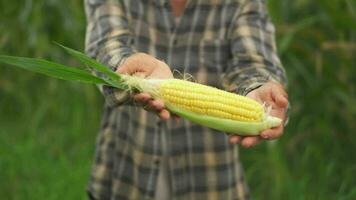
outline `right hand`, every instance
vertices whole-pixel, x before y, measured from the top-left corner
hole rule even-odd
[[[173,78],[173,75],[168,65],[161,61],[147,54],[143,53],[136,53],[131,56],[117,69],[116,73],[133,75],[137,76],[141,76],[145,78],[160,79],[166,79]],[[150,94],[142,92],[144,93],[138,93],[133,95],[133,99],[140,104],[142,104],[146,110],[156,112],[162,120],[168,120],[170,117],[170,112],[166,109],[162,100],[154,100]]]
[[[288,95],[284,88],[281,84],[274,82],[268,82],[260,87],[248,93],[247,97],[254,99],[262,104],[262,103],[266,103],[266,105],[271,107],[270,115],[282,119],[283,123],[277,127],[271,128],[263,131],[257,136],[247,136],[231,135],[229,138],[230,143],[234,144],[239,143],[244,147],[247,148],[251,147],[259,143],[260,141],[265,140],[277,139],[283,134],[284,130],[284,122],[287,117],[286,113],[288,108]]]

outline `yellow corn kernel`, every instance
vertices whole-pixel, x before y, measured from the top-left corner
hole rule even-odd
[[[160,89],[160,93],[164,101],[173,105],[176,107],[200,114],[221,118],[242,121],[259,122],[263,120],[264,109],[263,106],[254,100],[243,96],[231,93],[212,87],[188,81],[176,79],[171,79],[161,84]]]

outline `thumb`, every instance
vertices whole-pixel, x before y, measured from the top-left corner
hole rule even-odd
[[[287,107],[288,103],[288,96],[284,90],[280,88],[277,89],[273,90],[272,91],[272,95],[273,99],[278,106],[281,107]]]
[[[136,70],[135,72],[134,68],[130,67],[128,66],[130,65],[123,65],[119,67],[116,71],[116,73],[131,75],[142,77],[146,77],[147,76],[147,72]]]
[[[120,65],[116,71],[117,73],[124,74],[130,74],[130,71],[128,66],[126,65],[122,65],[121,67]]]

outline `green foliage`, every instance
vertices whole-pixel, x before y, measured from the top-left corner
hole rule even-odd
[[[0,171],[1,178],[0,185],[0,193],[1,199],[34,199],[38,200],[71,199],[86,199],[85,189],[90,173],[90,168],[94,153],[95,139],[99,125],[102,105],[103,101],[95,86],[57,80],[23,70],[1,64],[0,69]],[[42,58],[73,66],[80,66],[60,48],[52,43],[56,41],[83,51],[85,23],[83,4],[82,0],[64,0],[60,1],[52,0],[24,0],[22,1],[0,1],[0,54]]]
[[[273,20],[276,25],[278,45],[281,57],[289,78],[288,88],[292,107],[290,121],[283,137],[275,142],[264,142],[253,149],[241,150],[241,155],[251,190],[254,199],[296,199],[332,199],[349,200],[356,199],[356,157],[354,153],[356,146],[355,132],[356,128],[356,61],[354,56],[356,49],[356,2],[351,0],[268,0],[268,7]],[[99,126],[101,109],[103,101],[97,89],[93,86],[57,80],[23,70],[5,66],[0,64],[0,195],[2,199],[85,199],[85,189],[94,152],[96,134]],[[0,54],[42,58],[73,66],[80,66],[77,62],[53,44],[53,40],[79,50],[83,50],[85,23],[82,0],[24,0],[10,2],[0,1]]]
[[[4,63],[4,64],[12,66],[16,66],[27,70],[40,73],[49,76],[59,79],[95,84],[106,84],[105,80],[99,78],[84,70],[68,66],[41,59],[33,58],[20,57],[12,56],[0,55],[0,62]]]
[[[282,0],[269,0],[268,5],[273,19],[276,23],[278,45],[282,61],[287,71],[289,82],[288,89],[292,109],[289,123],[286,129],[285,134],[280,140],[261,145],[252,150],[242,150],[241,154],[244,162],[254,199],[346,199],[356,199],[356,181],[354,177],[356,173],[356,157],[353,153],[356,147],[355,133],[356,125],[356,70],[355,66],[356,40],[355,17],[356,2],[335,0],[328,1]]]

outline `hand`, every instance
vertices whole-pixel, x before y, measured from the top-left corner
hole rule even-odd
[[[118,68],[117,73],[141,76],[146,78],[163,79],[173,78],[173,75],[169,67],[163,62],[147,54],[143,53],[138,53],[131,56]],[[156,112],[161,119],[166,120],[170,119],[170,112],[166,109],[162,100],[154,100],[149,93],[138,93],[133,95],[133,99],[140,104],[142,104],[146,110]]]
[[[283,134],[284,126],[284,122],[286,118],[286,112],[288,105],[288,96],[282,85],[274,82],[269,82],[254,90],[247,94],[247,97],[254,99],[261,103],[265,102],[267,106],[271,106],[272,108],[270,114],[283,120],[282,124],[280,126],[262,131],[259,136],[243,136],[233,135],[229,136],[229,142],[233,144],[240,143],[244,147],[248,148],[253,146],[259,143],[263,139],[267,140],[271,139],[275,139],[279,137]]]

